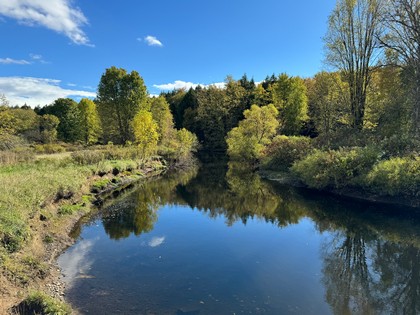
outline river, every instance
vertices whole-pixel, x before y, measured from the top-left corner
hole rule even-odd
[[[193,171],[172,174],[141,184],[117,198],[94,214],[82,219],[74,232],[77,242],[58,258],[67,287],[66,298],[81,314],[346,314],[420,314],[420,213],[410,208],[363,202],[294,188],[261,179],[257,174],[235,171],[227,167],[212,164]]]

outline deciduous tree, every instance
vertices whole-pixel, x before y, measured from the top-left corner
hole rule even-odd
[[[45,114],[45,115],[39,117],[39,125],[40,139],[42,143],[51,143],[57,140],[57,128],[60,122],[58,118],[57,117],[53,115]]]
[[[306,87],[303,80],[298,77],[290,77],[286,74],[281,74],[278,78],[277,82],[272,85],[272,93],[275,107],[278,108],[281,131],[287,135],[294,135],[299,134],[304,122],[308,119],[307,113],[308,109],[308,104],[306,92]]]
[[[59,98],[53,102],[53,104],[44,107],[38,110],[38,114],[43,115],[47,114],[56,116],[60,122],[57,128],[58,135],[58,139],[64,141],[69,142],[73,142],[77,141],[82,140],[81,136],[80,119],[80,114],[79,110],[75,101],[69,98]]]
[[[80,114],[80,121],[81,137],[86,144],[93,144],[98,142],[100,136],[102,131],[101,124],[96,106],[96,104],[91,100],[84,98],[79,102],[78,107]]]
[[[263,150],[271,141],[275,135],[279,123],[277,119],[278,112],[276,108],[272,105],[261,107],[252,104],[251,109],[244,111],[245,119],[240,122],[238,127],[233,128],[228,134],[226,141],[228,146],[228,153],[231,158],[235,160],[255,161],[261,158]]]
[[[138,112],[133,119],[132,126],[134,134],[135,142],[139,147],[143,158],[147,157],[156,152],[159,136],[157,123],[153,119],[152,113],[143,109]]]
[[[329,144],[331,134],[338,126],[346,123],[348,99],[346,97],[347,86],[342,81],[339,73],[333,73],[321,72],[315,75],[313,83],[310,90],[308,92],[311,108],[312,117],[315,123],[316,129],[320,135],[324,136]]]
[[[125,143],[126,141],[133,140],[132,121],[135,115],[142,109],[147,109],[147,99],[146,88],[143,81],[138,72],[134,71],[129,73],[124,69],[113,67],[107,69],[101,78],[98,88],[97,102],[98,106],[98,110],[102,122],[105,140],[110,140],[119,143]]]
[[[342,72],[345,80],[349,86],[349,95],[352,117],[352,126],[362,130],[365,111],[366,99],[367,90],[371,79],[371,74],[379,53],[379,43],[377,39],[378,35],[382,31],[381,22],[383,4],[383,0],[338,0],[335,8],[329,17],[329,28],[327,34],[324,39],[327,51],[326,59],[328,63]]]
[[[386,48],[391,50],[396,53],[396,65],[400,66],[404,69],[403,74],[403,78],[408,88],[408,93],[412,107],[412,129],[415,137],[420,138],[420,0],[389,0],[387,8],[384,14],[384,19],[387,32],[385,36],[380,39],[382,45]]]

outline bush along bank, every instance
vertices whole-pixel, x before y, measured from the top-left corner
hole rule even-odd
[[[391,156],[378,146],[352,147],[325,150],[312,149],[307,145],[308,150],[302,150],[302,141],[298,144],[290,145],[293,141],[288,141],[288,146],[283,145],[284,149],[280,151],[268,151],[268,155],[262,161],[261,167],[263,176],[292,184],[302,184],[309,188],[374,201],[403,204],[414,207],[420,207],[420,157],[413,153],[402,156]],[[283,172],[279,175],[278,171]]]
[[[376,201],[398,203],[420,208],[420,158],[414,155],[402,157],[393,157],[382,159],[379,151],[368,147],[364,148],[352,148],[324,151],[316,150],[301,160],[294,163],[291,170],[301,181],[309,187],[321,190],[325,190],[340,194]]]
[[[319,143],[319,139],[313,139],[303,136],[293,136],[277,135],[258,146],[252,144],[245,145],[239,148],[239,153],[231,154],[232,150],[228,151],[231,162],[239,162],[243,167],[253,170],[257,168],[263,177],[296,186],[302,186],[318,190],[367,200],[402,204],[414,207],[420,207],[420,159],[418,147],[415,141],[403,146],[390,146],[388,141],[380,141],[374,145],[368,144],[357,146],[346,146],[335,148],[325,148]],[[255,154],[246,159],[247,154],[238,154],[242,151],[250,151],[250,147],[255,150]],[[235,139],[231,137],[229,144]]]
[[[114,196],[121,190],[140,180],[159,175],[169,167],[161,157],[153,157],[145,159],[136,159],[128,152],[132,149],[114,148],[112,157],[103,152],[74,152],[71,157],[59,158],[50,157],[28,163],[5,166],[0,166],[0,182],[4,183],[0,202],[0,314],[7,313],[13,305],[17,305],[23,301],[20,308],[16,308],[15,312],[26,309],[30,306],[36,312],[42,314],[54,314],[57,307],[67,310],[69,308],[56,299],[62,297],[63,289],[58,281],[59,273],[54,264],[55,257],[74,241],[68,235],[79,218],[93,209],[95,204],[100,204],[107,198]],[[60,314],[70,313],[61,310]],[[95,155],[97,159],[89,159]],[[115,154],[119,151],[119,157]]]

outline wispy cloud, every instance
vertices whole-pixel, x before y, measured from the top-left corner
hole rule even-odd
[[[30,64],[30,62],[26,60],[20,60],[9,58],[0,58],[0,64],[13,64],[22,65],[26,65]]]
[[[144,40],[149,46],[154,46],[163,47],[163,46],[162,42],[155,37],[149,35],[145,37]],[[140,40],[142,39],[138,38],[139,41],[142,41]]]
[[[36,54],[31,53],[30,55],[31,59],[36,60],[43,60],[42,55]]]
[[[10,1],[0,1],[0,15],[2,15],[14,19],[23,24],[30,26],[42,26],[54,31],[65,35],[74,43],[80,45],[91,45],[87,36],[82,29],[84,25],[88,24],[88,20],[80,9],[72,6],[72,0],[16,0]]]
[[[11,64],[24,65],[28,65],[34,63],[42,63],[46,64],[47,63],[40,54],[31,54],[33,53],[29,54],[30,60],[9,58],[10,57],[4,58],[0,58],[0,64]]]
[[[188,82],[183,81],[179,80],[177,80],[172,83],[163,84],[159,85],[153,85],[153,87],[158,89],[161,90],[176,90],[183,89],[187,90],[191,88],[195,88],[200,85],[200,86],[205,87],[214,86],[218,88],[222,88],[226,87],[224,82],[220,82],[209,84],[203,84]]]
[[[22,105],[26,104],[32,107],[39,105],[43,106],[51,103],[58,98],[73,97],[73,98],[88,97],[92,98],[96,97],[96,93],[90,91],[67,89],[60,87],[61,81],[52,79],[27,77],[0,77],[0,93],[5,95],[11,105]]]
[[[30,58],[35,62],[43,63],[44,64],[48,63],[49,62],[45,61],[42,55],[38,54],[31,53],[30,55],[29,53]]]

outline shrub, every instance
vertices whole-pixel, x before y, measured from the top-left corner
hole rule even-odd
[[[62,146],[58,144],[44,144],[40,145],[35,145],[34,148],[36,153],[43,154],[51,154],[65,152],[65,148]]]
[[[348,125],[344,125],[332,131],[329,135],[323,134],[320,135],[314,139],[314,146],[321,148],[338,150],[342,147],[364,147],[368,146],[375,141],[374,136],[371,131],[365,129],[356,131]]]
[[[104,160],[105,156],[104,152],[100,151],[85,150],[81,151],[78,151],[72,152],[71,156],[74,162],[80,165],[89,165],[96,164]]]
[[[306,184],[310,187],[319,189],[328,188],[342,188],[348,186],[357,186],[364,182],[366,175],[379,158],[380,154],[377,149],[370,147],[364,148],[342,149],[325,151],[315,150],[304,159],[294,163],[291,170]]]
[[[107,147],[103,152],[106,160],[135,160],[140,158],[140,152],[138,147],[136,146],[121,147],[115,146],[107,146]]]
[[[21,137],[14,135],[6,133],[2,133],[0,130],[0,151],[11,150],[17,147],[20,147],[25,145],[25,141]]]
[[[420,195],[420,157],[407,157],[403,158],[397,157],[380,162],[374,166],[367,176],[366,185],[372,190],[382,195],[391,195],[391,196],[400,194],[403,195],[419,197]]]
[[[403,156],[419,149],[419,144],[417,139],[411,137],[411,138],[406,135],[394,135],[390,137],[382,139],[380,143],[381,147],[386,153],[390,157]]]
[[[265,149],[264,156],[262,163],[265,168],[285,170],[292,166],[295,161],[300,160],[306,156],[312,149],[311,141],[308,137],[298,136],[290,136],[280,135],[275,137],[269,146]]]

